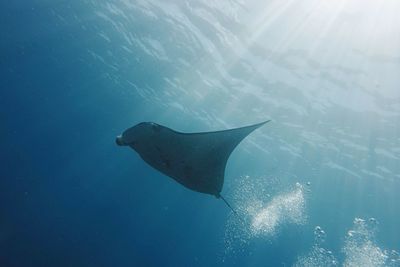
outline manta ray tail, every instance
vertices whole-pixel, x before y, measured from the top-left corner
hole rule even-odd
[[[233,208],[221,194],[219,194],[219,196],[225,203],[232,211],[235,215],[239,217],[239,215],[236,211],[234,208],[233,210]]]

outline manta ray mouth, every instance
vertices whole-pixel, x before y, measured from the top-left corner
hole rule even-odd
[[[116,144],[120,146],[124,146],[125,144],[123,141],[123,140],[122,136],[117,136],[116,139]]]

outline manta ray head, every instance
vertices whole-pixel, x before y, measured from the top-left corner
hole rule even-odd
[[[153,136],[153,135],[161,130],[161,126],[155,123],[151,122],[142,122],[126,130],[120,135],[116,137],[116,144],[120,146],[131,146],[135,147],[138,143],[142,143],[149,139],[149,137]]]

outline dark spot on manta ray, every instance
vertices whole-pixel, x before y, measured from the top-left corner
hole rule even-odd
[[[192,133],[182,133],[152,122],[142,122],[124,131],[121,136],[117,136],[116,143],[121,146],[129,146],[137,152],[149,165],[165,174],[191,190],[216,196],[217,198],[221,197],[228,206],[232,208],[220,194],[223,188],[225,167],[230,155],[237,145],[249,134],[269,121],[265,121],[257,124],[243,127],[219,131]],[[133,146],[131,142],[136,142],[141,145]]]

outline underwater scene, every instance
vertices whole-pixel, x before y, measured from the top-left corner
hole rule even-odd
[[[400,266],[400,1],[395,0],[81,0],[18,0],[0,2],[0,62],[1,78],[0,101],[0,175],[0,267],[56,267],[239,266],[247,267],[278,266],[340,266],[353,267]]]

